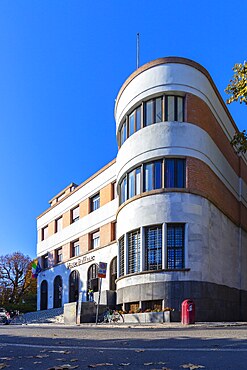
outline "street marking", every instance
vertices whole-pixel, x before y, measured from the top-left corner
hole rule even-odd
[[[165,352],[173,351],[177,351],[192,352],[194,351],[201,352],[247,352],[247,348],[199,348],[185,348],[181,347],[175,348],[174,347],[168,348],[156,348],[134,347],[130,348],[118,347],[112,347],[106,346],[108,347],[82,346],[66,346],[34,345],[30,344],[8,343],[0,343],[0,347],[5,347],[9,346],[20,347],[50,349],[73,349],[84,350],[88,349],[93,350],[97,350],[120,351],[138,351],[142,352],[149,351],[167,351]]]

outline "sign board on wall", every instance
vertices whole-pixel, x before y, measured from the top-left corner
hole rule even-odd
[[[98,278],[106,278],[107,263],[103,262],[99,262],[98,273]]]

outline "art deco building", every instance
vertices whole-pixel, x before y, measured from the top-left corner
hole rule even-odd
[[[86,301],[88,287],[93,288],[96,297],[99,286],[97,275],[98,262],[108,262],[107,276],[102,285],[104,303],[109,304],[114,302],[116,291],[116,304],[126,310],[147,309],[170,307],[179,310],[184,299],[189,298],[195,301],[197,320],[247,320],[247,158],[243,155],[237,155],[229,142],[237,128],[210,75],[202,66],[188,59],[171,57],[158,59],[146,64],[135,71],[122,86],[117,97],[115,107],[116,131],[119,150],[116,159],[79,186],[72,184],[50,201],[51,207],[38,218],[38,244],[37,251],[42,263],[43,269],[38,278],[38,309],[52,308],[79,299]]]

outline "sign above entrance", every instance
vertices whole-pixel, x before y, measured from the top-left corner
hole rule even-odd
[[[103,262],[99,262],[98,273],[98,278],[106,278],[106,275],[107,263]]]
[[[72,269],[73,268],[81,265],[95,260],[95,256],[94,255],[92,256],[86,256],[79,258],[76,260],[66,263],[66,267],[70,269]]]

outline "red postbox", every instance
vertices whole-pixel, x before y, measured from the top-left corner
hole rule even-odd
[[[181,323],[186,325],[187,324],[194,324],[195,322],[195,305],[193,301],[189,299],[187,299],[182,302]]]

